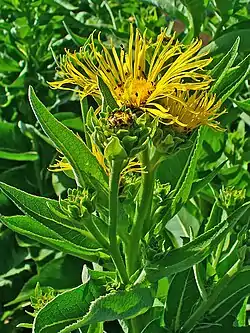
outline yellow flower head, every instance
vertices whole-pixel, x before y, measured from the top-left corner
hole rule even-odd
[[[209,85],[212,81],[211,77],[204,72],[204,68],[211,62],[212,58],[206,58],[206,54],[198,54],[202,42],[197,40],[188,46],[184,46],[172,37],[168,36],[165,29],[160,33],[155,42],[146,39],[146,32],[142,36],[138,30],[134,31],[131,24],[130,38],[127,46],[120,45],[120,53],[110,41],[110,48],[106,48],[98,35],[99,48],[96,47],[92,33],[89,42],[77,52],[71,53],[66,50],[66,55],[62,58],[58,74],[63,79],[50,83],[51,87],[69,90],[78,91],[81,98],[89,95],[100,96],[97,77],[101,77],[110,90],[117,103],[120,107],[125,106],[133,110],[140,110],[144,112],[148,112],[153,116],[158,117],[165,123],[190,128],[188,125],[191,114],[191,129],[201,124],[209,124],[219,104],[213,105],[215,99],[202,91],[209,89]],[[195,107],[194,99],[200,100],[196,103],[198,108],[193,111],[187,112],[188,105]],[[179,104],[183,105],[186,115],[180,114]],[[203,111],[199,120],[199,110]],[[196,111],[196,120],[193,116]]]

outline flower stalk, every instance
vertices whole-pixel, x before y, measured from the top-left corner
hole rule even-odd
[[[141,186],[137,202],[135,215],[132,228],[130,234],[130,241],[127,250],[127,268],[129,276],[133,275],[134,272],[140,267],[141,263],[139,265],[140,257],[140,242],[143,235],[143,230],[148,230],[150,221],[150,216],[152,203],[152,199],[154,186],[154,181],[155,173],[151,166],[149,152],[149,147],[147,147],[141,154],[140,162],[144,171],[141,176]],[[135,248],[134,244],[138,244],[138,248]]]
[[[120,173],[122,168],[123,160],[115,159],[111,161],[111,172],[109,180],[109,187],[110,191],[109,196],[109,232],[110,252],[115,265],[119,273],[121,279],[124,284],[128,284],[129,280],[126,269],[119,247],[117,240],[117,235],[118,213],[118,197],[119,185]]]

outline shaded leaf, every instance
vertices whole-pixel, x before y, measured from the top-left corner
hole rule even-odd
[[[169,276],[187,269],[200,262],[206,258],[214,249],[234,226],[241,217],[248,209],[250,207],[250,203],[248,202],[231,214],[226,221],[221,222],[221,223],[182,247],[173,250],[161,256],[163,257],[159,259],[155,259],[153,263],[146,268],[146,273],[148,277],[151,281],[156,281],[164,277]]]

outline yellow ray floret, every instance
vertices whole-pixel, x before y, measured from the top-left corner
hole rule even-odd
[[[172,96],[164,98],[157,103],[153,102],[149,104],[150,109],[147,110],[158,117],[163,124],[171,125],[179,131],[190,131],[202,125],[207,125],[216,129],[220,129],[219,125],[214,120],[226,111],[217,112],[221,105],[221,101],[216,101],[216,96],[209,93],[205,91],[200,92],[198,91],[193,92],[183,91],[176,91]]]
[[[130,37],[126,50],[122,44],[119,53],[116,49],[111,40],[109,49],[101,41],[99,33],[98,40],[99,47],[95,46],[93,35],[89,39],[88,43],[77,52],[71,53],[67,50],[65,56],[61,58],[60,66],[57,72],[62,79],[51,83],[51,87],[60,89],[77,90],[82,98],[87,95],[96,95],[100,94],[97,82],[97,76],[100,76],[107,85],[120,106],[124,105],[131,108],[138,108],[158,99],[167,96],[172,93],[174,89],[185,90],[190,89],[194,90],[201,89],[207,89],[212,79],[202,70],[210,63],[211,58],[204,58],[204,54],[197,54],[201,46],[201,41],[195,41],[188,47],[181,44],[172,37],[167,36],[166,30],[161,32],[155,42],[146,39],[145,32],[142,36],[138,30],[134,31],[131,24]]]
[[[69,171],[73,171],[73,169],[71,165],[66,158],[62,155],[59,159],[57,159],[55,164],[51,165],[50,164],[49,171],[55,172],[59,172],[63,171],[65,172]],[[98,162],[101,166],[107,175],[109,175],[110,171],[108,166],[105,161],[105,157],[104,156],[96,144],[92,140],[92,153],[96,158]],[[143,172],[140,162],[138,162],[135,157],[134,159],[130,160],[128,164],[124,167],[121,173],[121,177],[124,177],[127,173],[132,172]]]

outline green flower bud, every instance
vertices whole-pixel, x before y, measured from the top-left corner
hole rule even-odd
[[[246,191],[245,189],[242,189],[238,190],[233,188],[235,187],[227,187],[220,190],[220,194],[218,199],[221,206],[223,208],[230,213],[232,211],[238,208],[243,204],[245,199]]]
[[[35,310],[34,314],[35,314],[41,309],[49,302],[54,299],[56,295],[56,291],[53,288],[49,287],[41,288],[39,283],[37,283],[37,284],[34,291],[34,296],[31,296],[31,305],[34,309]]]
[[[89,214],[91,214],[95,209],[94,201],[95,195],[90,195],[90,193],[85,189],[68,189],[68,196],[65,200],[60,200],[60,206],[63,211],[69,216],[77,220],[81,219],[84,215]]]

